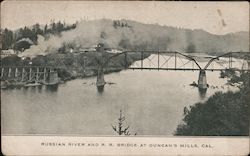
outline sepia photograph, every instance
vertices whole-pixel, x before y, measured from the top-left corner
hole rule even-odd
[[[146,1],[17,1],[1,1],[1,128],[2,152],[6,155],[74,155],[156,155],[195,155],[199,154],[214,155],[249,155],[250,91],[249,13],[249,2],[200,2]]]

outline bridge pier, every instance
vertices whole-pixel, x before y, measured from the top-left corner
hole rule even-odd
[[[208,87],[206,77],[206,73],[204,69],[201,69],[199,73],[198,84],[198,88],[201,89],[207,89],[207,85]]]
[[[39,67],[37,67],[36,74],[36,82],[40,81],[39,80]]]
[[[21,81],[22,83],[24,81],[25,73],[25,71],[26,73],[25,68],[22,68]]]
[[[29,68],[29,77],[28,81],[32,81],[32,68]]]
[[[43,71],[43,83],[47,82],[46,81],[46,66]]]
[[[8,76],[10,79],[12,70],[10,67],[8,70]]]
[[[96,84],[98,91],[102,92],[106,83],[104,79],[104,74],[103,67],[99,67],[97,73],[97,79]]]
[[[53,85],[58,84],[59,80],[58,79],[58,73],[55,71],[51,69],[49,69],[48,76],[48,83],[44,83],[47,85]]]
[[[96,51],[100,54],[99,61],[99,63],[97,71],[97,78],[96,85],[99,92],[102,92],[104,89],[104,87],[106,83],[104,79],[104,69],[103,71],[104,65],[104,52],[105,52],[104,48],[104,44],[100,43],[101,44],[98,44]]]
[[[4,68],[2,68],[1,71],[1,80],[3,78],[4,74]]]
[[[17,78],[18,76],[18,68],[15,68],[15,72],[14,77]]]

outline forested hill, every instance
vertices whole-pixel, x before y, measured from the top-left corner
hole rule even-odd
[[[63,32],[77,28],[76,27],[76,23],[69,25],[63,22],[59,21],[57,22],[51,21],[51,24],[41,25],[37,23],[31,26],[27,26],[20,28],[16,30],[11,30],[7,28],[3,29],[1,29],[2,39],[2,48],[3,50],[12,49],[19,50],[24,49],[28,49],[32,44],[37,45],[38,43],[38,35],[40,35],[47,39],[51,35],[60,35],[61,32]]]
[[[10,33],[9,31],[3,30],[3,48],[7,49],[11,47],[16,47],[14,45],[24,38],[32,40],[34,45],[39,45],[36,35],[38,34],[44,36],[47,43],[45,44],[41,44],[43,47],[36,48],[28,50],[29,54],[35,52],[35,49],[42,49],[45,51],[57,51],[63,47],[69,46],[76,50],[82,47],[86,47],[94,45],[100,42],[102,42],[111,47],[133,50],[170,50],[182,52],[206,52],[212,54],[219,53],[223,53],[231,51],[249,51],[249,32],[239,32],[223,35],[215,35],[202,30],[194,30],[178,28],[175,27],[161,26],[157,24],[145,24],[128,20],[117,20],[101,19],[103,20],[83,21],[78,22],[74,25],[65,27],[65,24],[59,23],[53,23],[41,29],[38,24],[34,25],[32,30],[27,31],[28,28],[18,30],[18,31]],[[44,47],[45,45],[51,46],[49,47]],[[33,36],[29,34],[33,32]],[[10,34],[13,37],[10,39]],[[23,48],[27,50],[27,47]]]
[[[124,23],[129,23],[130,26],[132,26],[134,34],[132,37],[137,38],[137,42],[144,44],[146,49],[152,49],[173,50],[183,52],[203,52],[216,53],[232,51],[249,51],[249,32],[239,32],[223,35],[215,35],[202,30],[195,30],[176,28],[175,27],[161,26],[154,24],[149,25],[136,22],[128,21]],[[134,45],[133,43],[130,44]]]

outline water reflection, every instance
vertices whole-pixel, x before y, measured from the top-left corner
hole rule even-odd
[[[41,85],[39,86],[37,86],[38,93],[42,93],[42,90],[43,86]]]
[[[46,91],[52,92],[56,92],[58,89],[58,84],[54,84],[56,85],[47,85],[46,87]]]
[[[104,90],[104,86],[106,85],[100,85],[102,86],[97,86],[98,93],[102,93]]]
[[[208,88],[202,89],[203,88],[198,88],[199,92],[200,99],[202,100],[206,97],[207,89]]]

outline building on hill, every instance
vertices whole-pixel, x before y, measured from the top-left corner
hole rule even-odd
[[[17,55],[18,53],[18,51],[14,51],[13,49],[10,49],[6,50],[1,50],[1,58],[7,57],[8,56]]]

